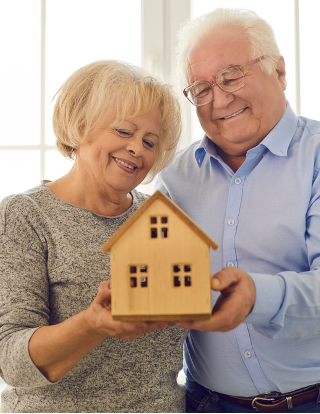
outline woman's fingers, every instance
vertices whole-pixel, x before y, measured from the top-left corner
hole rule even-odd
[[[111,310],[111,282],[107,281],[103,281],[105,282],[101,282],[98,288],[98,292],[96,297],[94,301],[96,301],[101,306],[110,310]]]
[[[106,281],[100,283],[96,297],[90,306],[87,310],[88,314],[87,317],[89,328],[92,332],[101,334],[102,333],[106,335],[106,337],[111,336],[124,339],[135,339],[145,334],[150,333],[156,330],[164,328],[173,324],[165,321],[146,322],[142,321],[134,322],[117,321],[112,319],[111,308],[111,283]]]

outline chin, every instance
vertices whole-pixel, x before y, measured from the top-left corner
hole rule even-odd
[[[246,129],[241,131],[242,130],[237,129],[225,131],[225,133],[222,133],[221,136],[224,140],[234,144],[240,144],[260,142],[262,140],[258,137],[260,136],[259,131],[259,130],[255,128],[254,130],[250,129],[250,130]]]

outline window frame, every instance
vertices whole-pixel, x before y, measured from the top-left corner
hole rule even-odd
[[[192,0],[141,0],[141,65],[150,72],[154,74],[165,74],[165,78],[172,84],[180,100],[183,116],[183,130],[181,139],[180,148],[184,148],[193,142],[193,125],[192,106],[184,97],[182,91],[185,86],[177,64],[176,48],[177,44],[177,32],[182,24],[192,16]],[[45,161],[46,151],[57,150],[56,145],[47,145],[45,139],[45,96],[46,50],[45,45],[46,37],[46,0],[41,0],[41,40],[40,44],[41,64],[41,71],[40,88],[41,94],[40,103],[41,107],[40,124],[40,145],[0,145],[0,151],[13,150],[40,150],[40,180],[45,180]],[[296,102],[295,113],[300,116],[301,103],[300,66],[300,44],[299,7],[300,0],[294,0],[295,49],[296,91]],[[153,189],[153,183],[140,188],[147,193]]]

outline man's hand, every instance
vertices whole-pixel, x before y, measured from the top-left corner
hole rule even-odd
[[[190,321],[177,323],[178,326],[188,329],[193,329],[203,331],[215,331],[226,332],[235,328],[242,323],[245,318],[250,312],[254,305],[256,297],[255,285],[251,277],[245,272],[239,269],[230,267],[225,267],[214,275],[211,280],[211,286],[213,290],[221,292],[213,309],[212,315],[210,319],[206,321]]]

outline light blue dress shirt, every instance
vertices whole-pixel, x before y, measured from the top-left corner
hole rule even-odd
[[[249,273],[255,283],[257,295],[255,305],[251,313],[241,325],[228,333],[191,331],[185,343],[184,352],[185,356],[184,367],[186,375],[209,389],[231,395],[247,397],[270,391],[288,392],[320,381],[320,126],[320,122],[296,116],[288,103],[285,113],[278,123],[259,145],[248,151],[245,161],[235,174],[217,154],[215,144],[206,137],[180,152],[173,163],[160,173],[155,187],[165,193],[191,217],[220,247],[215,251],[211,251],[211,269],[212,275],[226,266],[234,266]],[[213,305],[220,292],[212,292]]]

